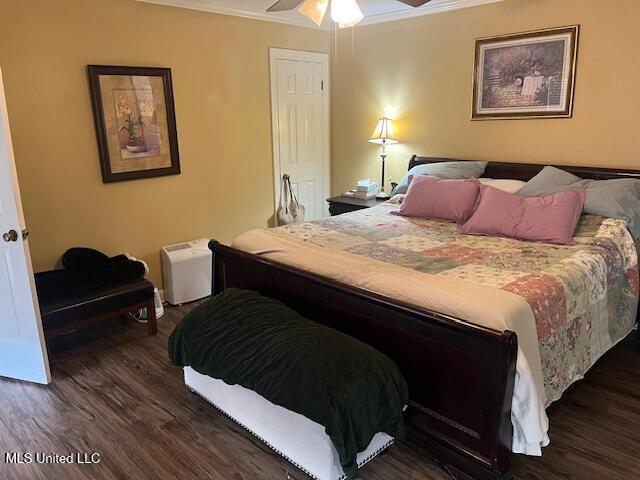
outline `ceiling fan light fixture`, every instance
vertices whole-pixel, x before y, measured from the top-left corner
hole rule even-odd
[[[298,9],[299,12],[309,18],[320,27],[322,23],[328,7],[329,0],[305,0],[304,2]]]
[[[345,28],[353,26],[360,22],[363,18],[363,15],[356,1],[354,0],[332,0],[331,9],[331,19],[338,24],[339,28]]]

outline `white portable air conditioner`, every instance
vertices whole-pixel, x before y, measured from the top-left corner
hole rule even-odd
[[[165,289],[165,300],[172,305],[178,305],[200,299],[211,295],[212,289],[212,253],[208,246],[208,239],[199,239],[192,241],[163,247],[161,251],[163,276]]]

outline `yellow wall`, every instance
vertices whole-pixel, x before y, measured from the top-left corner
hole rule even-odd
[[[388,110],[397,120],[402,145],[389,147],[390,177],[396,181],[404,174],[410,154],[504,161],[640,168],[640,141],[638,113],[640,106],[640,67],[637,30],[640,17],[640,1],[636,0],[508,0],[504,2],[401,21],[357,28],[353,40],[351,31],[340,32],[333,62],[332,135],[332,189],[335,194],[352,188],[357,178],[380,176],[379,147],[366,141],[378,117]],[[573,118],[470,122],[475,38],[567,25],[581,24]]]
[[[36,271],[51,268],[64,250],[73,245],[92,246],[113,255],[126,250],[150,263],[153,281],[160,283],[159,249],[162,245],[199,237],[212,237],[227,243],[244,230],[265,226],[273,213],[273,199],[268,62],[269,46],[332,53],[332,189],[336,194],[352,187],[357,178],[379,176],[378,148],[366,141],[377,117],[386,112],[396,117],[402,144],[390,148],[390,178],[399,179],[411,154],[532,162],[639,168],[640,137],[636,112],[640,104],[637,84],[640,76],[635,29],[640,13],[638,0],[546,0],[516,0],[339,32],[337,44],[329,32],[121,0],[34,0],[4,2],[0,14],[0,64],[3,70],[18,171]],[[85,68],[90,63],[172,67],[182,175],[106,185],[102,183]],[[474,38],[577,23],[582,25],[573,119],[470,122]]]
[[[31,250],[36,271],[52,268],[60,254],[73,245],[91,246],[112,254],[126,251],[149,262],[153,282],[161,282],[159,250],[162,245],[207,236],[227,243],[244,230],[266,226],[273,213],[273,202],[268,47],[277,47],[329,52],[331,39],[326,32],[240,18],[139,3],[129,0],[52,0],[3,1],[0,10],[0,65],[3,71],[18,172],[27,224],[31,231]],[[98,64],[159,66],[172,68],[182,175],[104,185],[101,178],[85,65]]]

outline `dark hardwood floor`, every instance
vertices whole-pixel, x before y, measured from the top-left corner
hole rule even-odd
[[[48,388],[0,378],[0,475],[0,479],[286,479],[288,472],[295,480],[308,478],[268,449],[184,386],[181,369],[170,366],[166,354],[167,337],[177,322],[193,305],[170,309],[158,322],[159,336],[147,337],[145,325],[117,321],[105,328],[95,330],[57,345],[52,355],[53,382]],[[545,449],[542,459],[514,455],[514,475],[516,479],[640,479],[640,335],[635,332],[604,357],[585,379],[569,391],[560,403],[551,409],[551,445]],[[433,462],[402,445],[397,445],[363,469],[362,478],[370,480],[405,479],[439,480],[448,478]],[[4,452],[100,453],[99,464],[65,465],[5,464]]]

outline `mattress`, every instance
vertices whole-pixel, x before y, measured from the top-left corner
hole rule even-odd
[[[189,367],[184,367],[185,384],[193,391],[201,396],[214,406],[263,442],[279,455],[313,478],[320,480],[336,480],[345,478],[335,447],[327,435],[323,426],[299,414],[272,403],[256,393],[239,385],[228,385],[221,380],[200,374]],[[375,435],[366,449],[357,455],[357,463],[360,468],[372,460],[394,442],[393,438],[381,432]]]
[[[562,246],[528,242],[505,238],[462,235],[455,224],[392,215],[399,206],[386,203],[372,208],[312,222],[244,233],[234,241],[233,247],[423,308],[501,331],[512,330],[518,335],[518,352],[512,410],[514,433],[512,445],[513,452],[538,455],[549,442],[546,407],[555,400],[574,382],[580,379],[598,358],[630,332],[635,324],[638,305],[638,257],[634,240],[623,221],[593,216],[583,216],[576,231],[575,246]]]

